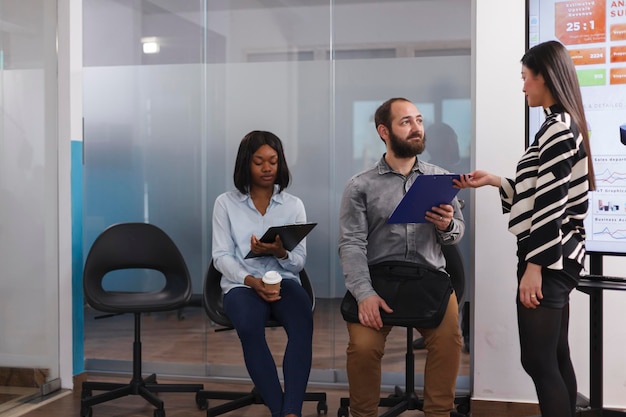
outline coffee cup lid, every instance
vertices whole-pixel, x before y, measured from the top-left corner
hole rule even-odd
[[[282,276],[276,271],[268,271],[264,274],[263,278],[263,282],[267,283],[268,284],[275,284],[281,282],[282,278]]]

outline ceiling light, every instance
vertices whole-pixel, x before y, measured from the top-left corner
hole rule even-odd
[[[141,39],[143,51],[144,54],[152,54],[159,53],[160,49],[160,46],[156,37],[145,37]]]

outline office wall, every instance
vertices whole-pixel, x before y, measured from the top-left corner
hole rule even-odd
[[[472,338],[474,399],[533,402],[532,384],[520,367],[515,311],[515,239],[507,230],[507,218],[502,214],[497,189],[486,187],[475,191],[473,216],[475,270]],[[479,0],[474,3],[475,13],[473,46],[474,72],[475,135],[474,167],[512,176],[519,155],[524,151],[524,99],[521,89],[519,60],[524,50],[524,0],[511,1],[507,5],[507,11],[518,19],[502,18],[496,13],[497,1]]]

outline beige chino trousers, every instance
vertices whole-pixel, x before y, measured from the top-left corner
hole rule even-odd
[[[455,387],[460,364],[462,343],[458,320],[458,307],[456,295],[452,293],[444,318],[437,328],[417,328],[424,338],[427,355],[424,373],[424,417],[448,417],[454,409]],[[377,417],[381,383],[381,361],[384,354],[386,339],[393,326],[384,326],[380,331],[364,326],[359,323],[347,323],[349,338],[347,350],[347,370],[350,398],[350,412],[353,417]]]

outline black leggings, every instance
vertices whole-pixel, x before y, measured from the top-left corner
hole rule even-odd
[[[521,360],[523,368],[531,377],[534,383],[538,397],[542,417],[574,417],[576,409],[577,387],[576,379],[570,356],[568,340],[569,304],[560,309],[540,307],[531,310],[518,303],[518,323],[521,351]]]

